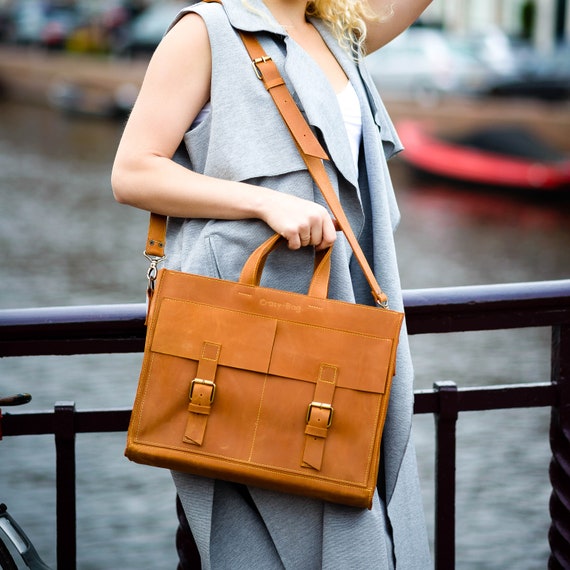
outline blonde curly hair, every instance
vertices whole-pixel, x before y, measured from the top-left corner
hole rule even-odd
[[[379,21],[385,20],[393,14],[393,3],[388,1],[383,14],[377,14],[370,6],[366,0],[309,0],[306,10],[307,17],[316,17],[321,19],[329,25],[333,34],[341,46],[358,59],[364,55],[364,44],[366,37],[366,20]]]

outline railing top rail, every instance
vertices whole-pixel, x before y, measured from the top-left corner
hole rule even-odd
[[[508,301],[521,302],[527,301],[536,302],[561,299],[570,297],[570,279],[510,283],[447,287],[404,290],[407,306],[430,306],[436,304],[466,305],[472,303],[474,299],[479,303],[485,304]]]
[[[113,305],[95,305],[14,309],[0,310],[0,356],[61,355],[140,352],[144,349],[146,304],[115,304]]]
[[[430,289],[404,291],[404,299],[409,333],[415,334],[548,326],[570,322],[570,280]],[[13,309],[0,310],[0,356],[25,356],[51,354],[80,354],[140,352],[144,347],[146,305],[142,304],[129,304]]]
[[[455,287],[448,288],[408,290],[404,292],[404,300],[409,333],[414,334],[435,333],[549,326],[570,322],[570,279],[563,280]]]

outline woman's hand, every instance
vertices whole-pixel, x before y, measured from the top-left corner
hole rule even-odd
[[[289,248],[293,250],[310,245],[315,246],[317,250],[325,249],[331,246],[336,239],[336,230],[332,219],[328,211],[322,206],[313,202],[275,191],[270,190],[265,201],[260,216],[269,226],[287,240]]]

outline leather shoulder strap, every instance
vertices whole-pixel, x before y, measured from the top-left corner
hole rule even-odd
[[[328,159],[328,157],[296,105],[276,65],[265,52],[253,33],[239,31],[240,35],[250,57],[257,76],[264,84],[275,103],[290,131],[296,143],[300,153],[310,173],[321,192],[336,220],[338,225],[345,235],[364,274],[370,286],[373,297],[378,305],[387,306],[387,297],[380,287],[354,234],[337,195],[326,172],[322,159]]]

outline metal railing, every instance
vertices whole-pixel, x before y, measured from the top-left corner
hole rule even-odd
[[[436,422],[435,494],[435,567],[439,570],[449,570],[455,567],[455,505],[456,423],[460,412],[514,408],[548,407],[552,408],[550,434],[552,456],[549,473],[552,486],[549,569],[570,568],[570,392],[570,280],[544,282],[406,291],[404,296],[409,334],[440,333],[538,327],[552,328],[551,378],[544,383],[458,389],[455,384],[448,382],[435,384],[434,389],[415,392],[415,414],[434,414]],[[0,311],[0,356],[62,355],[136,352],[143,351],[145,306],[137,304],[12,310]],[[126,431],[130,415],[129,409],[110,409],[99,411],[77,411],[73,403],[57,403],[54,411],[7,413],[0,417],[0,436],[54,434],[56,450],[57,522],[57,562],[59,568],[76,568],[75,434],[82,433]],[[180,569],[195,567],[196,554],[191,535],[181,525],[179,541]]]

